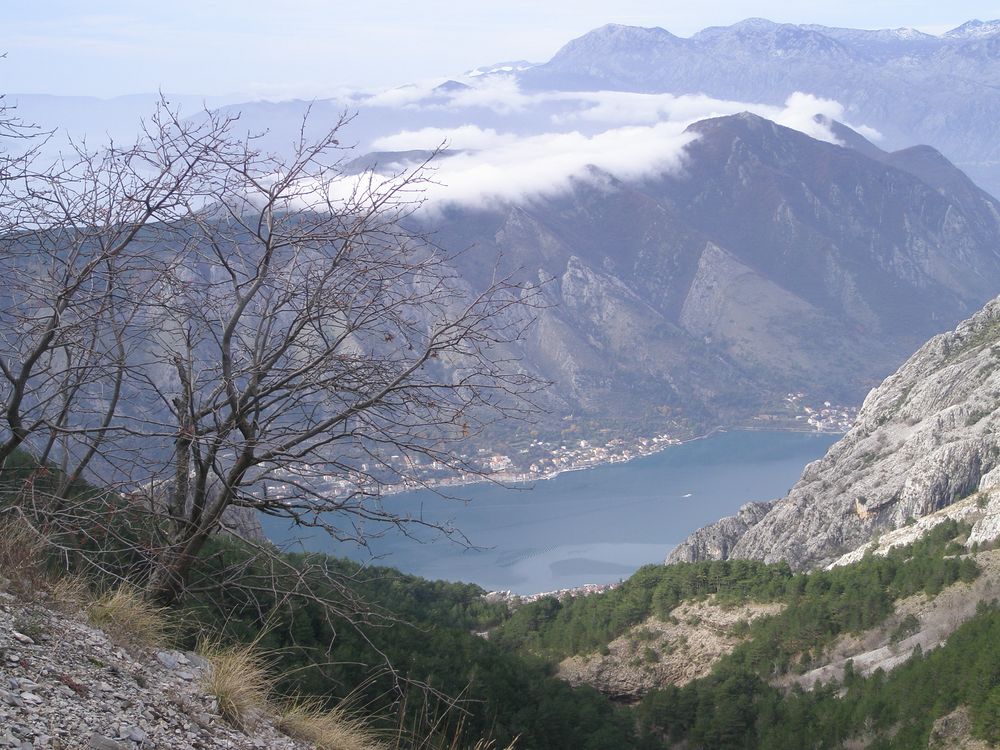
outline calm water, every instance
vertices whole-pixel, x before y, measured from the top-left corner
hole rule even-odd
[[[428,578],[474,582],[490,590],[510,590],[524,594],[595,583],[610,583],[626,577],[643,564],[662,561],[670,549],[696,528],[734,512],[744,501],[773,499],[786,493],[808,462],[820,457],[839,436],[780,432],[728,432],[667,449],[655,455],[628,462],[562,474],[526,488],[510,489],[484,484],[449,489],[449,493],[468,501],[445,499],[430,491],[409,492],[387,499],[386,504],[396,511],[421,512],[430,521],[452,521],[478,549],[468,549],[425,532],[415,541],[392,531],[371,544],[378,563]],[[369,553],[318,535],[307,536],[265,518],[265,530],[272,539],[359,560],[371,559]]]

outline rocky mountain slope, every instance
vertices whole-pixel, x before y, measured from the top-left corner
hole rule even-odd
[[[546,279],[544,307],[525,347],[502,354],[554,385],[542,400],[549,415],[537,430],[546,437],[649,436],[661,432],[692,435],[718,425],[742,425],[756,418],[795,419],[784,397],[802,391],[811,403],[853,407],[925,340],[963,319],[1000,291],[1000,205],[936,150],[926,145],[888,152],[836,122],[823,124],[840,144],[820,141],[747,113],[696,122],[688,128],[680,171],[620,179],[592,166],[558,189],[515,199],[485,197],[482,203],[437,204],[419,223],[440,245],[459,254],[457,280],[471,293],[487,284],[496,262],[533,280]],[[497,111],[453,104],[457,109],[394,110],[396,118],[372,117],[391,131],[472,122],[480,143],[516,140],[536,126],[491,120]],[[613,28],[594,36],[595,71],[627,47],[640,59],[656,61],[648,45],[661,44],[666,32]],[[421,162],[427,154],[404,138],[396,152],[386,143],[343,167],[349,173],[375,165]],[[247,116],[277,139],[283,123],[299,122],[289,107],[261,103]],[[329,100],[314,110],[315,125],[328,124],[340,109]],[[594,133],[610,123],[565,120],[561,125]],[[542,108],[540,129],[552,126],[560,111]],[[451,156],[460,160],[477,154],[475,145],[457,146]],[[510,436],[493,433],[480,447],[499,448]],[[814,30],[805,35],[817,44],[828,37]],[[689,46],[689,40],[671,39],[670,45]],[[551,65],[580,45],[570,45]],[[837,49],[848,43],[827,39]],[[759,33],[751,23],[744,34]]]
[[[895,148],[927,142],[940,149],[995,193],[1000,190],[1000,147],[994,133],[1000,111],[1000,22],[971,21],[939,37],[908,29],[861,30],[775,23],[754,17],[727,27],[709,27],[689,38],[678,37],[663,29],[606,25],[566,44],[550,61],[519,73],[521,84],[530,89],[612,90],[704,94],[725,99],[779,103],[798,90],[840,101],[851,118],[878,128]]]
[[[449,248],[475,247],[460,259],[462,276],[475,287],[498,259],[532,278],[548,278],[547,302],[526,349],[523,363],[553,381],[557,410],[608,422],[616,418],[633,425],[661,425],[673,418],[700,426],[735,423],[778,404],[788,391],[806,391],[823,399],[855,403],[926,339],[964,318],[1000,290],[1000,205],[937,152],[927,147],[888,154],[843,125],[832,124],[843,146],[822,142],[748,113],[697,122],[688,130],[697,137],[687,148],[684,173],[627,183],[605,175],[577,184],[571,193],[541,198],[525,204],[478,210],[451,208],[431,225],[436,241]]]
[[[668,562],[705,559],[754,558],[769,561],[784,560],[799,568],[830,563],[879,535],[902,527],[979,491],[988,491],[1000,482],[1000,410],[1000,301],[998,297],[953,331],[934,337],[867,397],[853,428],[820,460],[809,465],[787,496],[771,504],[746,506],[740,513],[696,532],[669,554]],[[972,536],[995,537],[995,518]]]
[[[669,685],[681,686],[708,675],[721,658],[746,639],[749,623],[758,618],[773,615],[783,607],[775,603],[746,602],[733,606],[722,606],[710,601],[686,601],[674,609],[666,620],[653,617],[608,644],[605,652],[567,657],[559,665],[557,675],[574,686],[584,684],[593,686],[618,701],[632,702],[649,690]]]
[[[135,750],[142,748],[245,750],[260,749],[305,750],[314,746],[293,740],[276,730],[272,721],[261,718],[250,731],[242,731],[222,720],[217,701],[203,685],[210,663],[193,653],[125,649],[75,615],[52,607],[60,602],[39,598],[34,603],[0,590],[0,746],[29,750],[36,748],[110,750]]]

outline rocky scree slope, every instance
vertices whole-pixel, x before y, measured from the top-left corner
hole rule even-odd
[[[76,616],[53,609],[51,600],[28,602],[0,590],[0,748],[31,750],[35,748],[113,750],[169,749],[174,750],[304,750],[313,747],[283,735],[263,716],[248,733],[233,728],[221,718],[215,698],[206,692],[203,682],[210,663],[195,654],[175,651],[143,652],[118,646],[102,631],[89,626]]]
[[[605,652],[570,656],[559,662],[557,676],[575,686],[587,684],[618,701],[633,702],[650,690],[668,685],[681,686],[710,674],[715,664],[747,638],[747,624],[758,618],[776,614],[784,605],[776,603],[761,603],[749,601],[733,606],[721,606],[710,599],[703,601],[685,601],[671,611],[667,620],[651,617],[610,642]]]
[[[854,427],[819,460],[809,464],[787,496],[771,503],[745,505],[738,514],[697,531],[671,552],[666,562],[737,558],[760,559],[769,562],[784,560],[798,569],[830,563],[881,534],[907,525],[977,491],[982,481],[995,483],[1000,457],[1000,304],[999,297],[953,331],[934,337],[866,398]]]

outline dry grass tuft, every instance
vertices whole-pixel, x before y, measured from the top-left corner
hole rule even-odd
[[[23,518],[14,512],[0,513],[0,576],[8,579],[16,590],[33,591],[40,589],[46,575],[45,555],[48,541]]]
[[[64,613],[73,613],[85,610],[92,602],[93,598],[87,581],[82,577],[70,575],[65,575],[56,578],[50,582],[49,589],[50,603],[52,608]]]
[[[233,726],[245,730],[253,727],[268,706],[268,695],[273,686],[273,680],[269,674],[270,663],[257,649],[254,644],[224,647],[212,642],[203,642],[197,649],[198,653],[210,662],[211,667],[206,673],[206,689],[216,697],[220,714]]]
[[[448,750],[499,750],[495,739],[481,739],[471,746],[466,745],[460,741],[457,734],[450,744]],[[515,750],[519,737],[515,737],[503,750]]]
[[[123,585],[117,589],[103,594],[86,606],[87,615],[91,624],[104,630],[110,637],[121,645],[133,647],[148,648],[163,647],[169,640],[173,630],[166,609],[157,607],[146,601],[136,589]]]
[[[386,745],[376,739],[361,719],[342,709],[325,709],[321,700],[316,699],[295,699],[282,707],[276,723],[279,729],[292,738],[312,743],[319,750],[385,750]]]

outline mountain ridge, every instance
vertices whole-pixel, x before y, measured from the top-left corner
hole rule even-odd
[[[728,100],[782,104],[791,93],[802,91],[839,102],[851,118],[877,128],[894,148],[929,142],[973,174],[974,178],[995,192],[1000,191],[1000,146],[994,136],[1000,110],[1000,21],[968,22],[938,37],[911,30],[865,30],[776,23],[762,19],[748,19],[730,26],[709,27],[685,39],[662,30],[650,35],[624,29],[633,27],[601,27],[568,42],[547,62],[519,72],[516,79],[527,90],[614,90],[644,93],[701,94]]]
[[[856,402],[932,334],[968,315],[997,292],[992,280],[1000,277],[1000,206],[935,151],[886,152],[839,124],[841,137],[851,132],[850,147],[823,142],[748,113],[701,121],[688,128],[699,136],[688,146],[683,173],[627,182],[597,173],[596,183],[582,182],[567,193],[512,206],[471,209],[450,208],[429,228],[444,248],[477,247],[463,258],[462,277],[473,280],[498,257],[530,278],[549,277],[546,308],[528,342],[528,362],[536,361],[566,407],[599,416],[608,412],[648,419],[654,407],[685,411],[700,424],[735,424],[810,384],[827,399]]]

